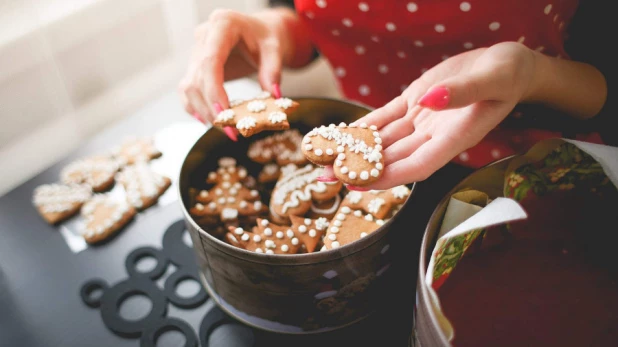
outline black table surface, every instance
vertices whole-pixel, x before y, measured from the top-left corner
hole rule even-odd
[[[31,202],[33,189],[38,185],[57,182],[60,170],[72,160],[90,154],[98,153],[120,143],[125,136],[158,134],[165,160],[159,166],[175,181],[186,150],[204,132],[204,127],[185,114],[175,94],[169,93],[147,105],[134,114],[103,130],[70,155],[0,198],[0,346],[139,346],[139,339],[126,339],[113,334],[103,324],[99,310],[85,306],[78,295],[81,285],[90,278],[99,277],[113,284],[127,277],[124,262],[127,254],[136,247],[151,245],[160,248],[162,235],[167,226],[182,217],[175,184],[166,192],[164,202],[141,212],[134,221],[109,243],[74,253],[56,227],[49,225],[39,217]],[[411,327],[415,295],[417,247],[425,225],[433,209],[445,193],[470,171],[451,165],[442,169],[427,181],[419,183],[411,202],[418,217],[418,225],[411,229],[411,249],[409,263],[403,264],[406,270],[401,279],[401,285],[393,289],[397,302],[364,321],[345,329],[320,335],[285,337],[286,344],[333,346],[358,341],[363,345],[406,346]],[[214,304],[211,299],[195,310],[185,310],[170,306],[168,316],[179,317],[188,322],[197,332],[201,318]],[[239,341],[245,333],[238,327],[212,333],[210,345],[219,346],[243,345]],[[182,340],[167,339],[167,345],[179,345]]]

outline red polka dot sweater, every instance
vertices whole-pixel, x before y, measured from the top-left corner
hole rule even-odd
[[[305,26],[315,47],[329,62],[343,92],[347,98],[375,107],[380,107],[399,95],[406,87],[428,69],[451,56],[479,47],[487,47],[503,41],[516,41],[547,55],[569,59],[565,46],[569,26],[578,8],[578,0],[470,0],[466,1],[452,0],[295,0],[294,4],[300,19]],[[565,117],[537,116],[540,108],[525,107],[514,111],[502,124],[486,136],[480,144],[460,154],[454,161],[467,166],[478,167],[500,158],[524,151],[539,140],[554,137],[576,137],[581,140],[601,142],[599,135],[589,131],[585,134],[565,133],[562,125],[570,121]]]

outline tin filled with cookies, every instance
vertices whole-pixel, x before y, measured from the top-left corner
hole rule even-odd
[[[289,130],[255,131],[253,136],[239,138],[237,142],[230,141],[219,128],[211,128],[196,142],[183,163],[178,186],[187,227],[191,236],[203,284],[216,303],[234,318],[257,328],[279,333],[308,334],[339,329],[370,316],[389,299],[389,290],[395,284],[394,263],[399,255],[415,245],[405,245],[400,241],[414,215],[409,213],[408,198],[414,193],[414,185],[401,186],[385,191],[352,192],[346,190],[341,182],[324,182],[317,179],[322,173],[322,168],[308,160],[303,152],[303,137],[324,125],[351,123],[368,113],[370,109],[356,104],[332,99],[312,98],[292,98],[296,109],[288,114]],[[340,157],[334,149],[324,148],[324,156]],[[234,115],[241,114],[236,107]]]

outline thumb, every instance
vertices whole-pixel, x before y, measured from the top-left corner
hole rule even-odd
[[[452,109],[465,107],[474,103],[482,101],[491,101],[502,100],[505,92],[509,88],[501,83],[500,77],[485,73],[474,73],[450,77],[429,88],[427,92],[419,99],[418,103],[420,106],[436,110]]]
[[[258,70],[258,80],[263,90],[267,90],[276,95],[276,91],[272,87],[280,84],[282,64],[282,57],[276,45],[272,45],[265,41],[260,49],[260,62]]]

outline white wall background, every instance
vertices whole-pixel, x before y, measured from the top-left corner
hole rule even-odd
[[[0,0],[0,169],[0,195],[36,174],[66,155],[94,134],[117,120],[130,114],[152,100],[175,89],[184,72],[193,40],[193,28],[206,19],[214,8],[229,8],[244,12],[257,11],[266,1],[255,0]],[[334,79],[325,61],[320,61],[301,71],[285,72],[282,88],[286,95],[339,96]]]

